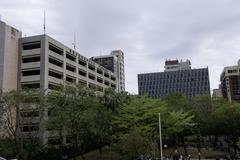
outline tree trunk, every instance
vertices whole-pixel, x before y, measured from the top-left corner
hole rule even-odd
[[[99,148],[100,160],[102,160],[102,147]]]
[[[183,135],[182,141],[184,149],[185,156],[187,156],[188,155],[186,143],[185,145],[185,137]]]
[[[237,145],[238,137],[234,137],[233,140],[234,154],[235,157],[237,154],[238,146]]]
[[[198,152],[201,152],[201,138],[199,134],[197,137],[197,146]]]

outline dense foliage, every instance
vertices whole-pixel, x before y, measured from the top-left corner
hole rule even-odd
[[[26,159],[46,159],[46,157],[51,157],[51,159],[60,159],[65,156],[72,157],[79,155],[84,159],[86,153],[92,150],[98,149],[101,154],[103,146],[107,146],[120,153],[123,159],[134,159],[143,154],[159,155],[159,133],[158,113],[161,113],[162,130],[163,144],[173,148],[183,147],[187,156],[187,147],[189,144],[189,138],[193,140],[200,152],[202,145],[202,139],[205,137],[215,137],[211,144],[216,147],[217,139],[224,136],[224,141],[227,145],[227,151],[237,153],[239,149],[240,121],[240,103],[235,103],[231,104],[221,99],[212,99],[208,96],[195,97],[189,100],[179,93],[173,94],[163,98],[151,98],[147,96],[135,96],[124,93],[117,93],[110,89],[108,89],[103,93],[78,85],[65,85],[44,93],[29,90],[25,91],[5,93],[0,93],[0,114],[1,112],[0,124],[10,123],[5,128],[7,134],[0,139],[0,155],[12,158],[20,155]],[[44,120],[39,128],[39,132],[44,128],[51,132],[61,140],[59,144],[44,146],[38,139],[38,132],[31,133],[27,138],[17,132],[17,128],[21,128],[22,123],[18,122],[16,126],[10,120],[14,112],[9,112],[15,110],[18,114],[15,115],[18,119],[21,115],[19,111],[24,112],[32,111],[32,106],[39,111],[39,120]],[[43,115],[48,115],[47,120]],[[3,114],[8,112],[12,114]]]

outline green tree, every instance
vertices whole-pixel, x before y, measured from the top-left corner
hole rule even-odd
[[[120,107],[126,102],[128,98],[128,94],[124,92],[120,93],[115,92],[111,89],[107,89],[102,93],[90,89],[80,85],[65,85],[58,88],[48,93],[47,100],[50,114],[47,126],[50,128],[59,132],[59,136],[62,138],[67,135],[72,138],[75,145],[75,147],[84,159],[84,154],[92,147],[99,148],[100,153],[103,146],[107,145],[111,145],[113,130],[112,120],[113,116],[117,114]],[[62,143],[61,146],[65,144]]]
[[[189,112],[183,111],[185,110],[181,109],[176,111],[171,111],[169,112],[169,116],[165,119],[164,123],[166,135],[169,137],[173,138],[175,141],[176,146],[178,146],[181,141],[183,148],[184,146],[185,155],[188,155],[185,141],[185,137],[191,135],[193,132],[193,130],[196,125],[196,124],[194,121],[194,115],[193,115]]]
[[[171,138],[183,137],[185,133],[191,130],[196,125],[193,121],[194,116],[190,112],[186,112],[183,110],[179,110],[175,111],[170,108],[170,110],[164,100],[145,97],[136,96],[131,98],[130,103],[125,105],[120,111],[118,116],[114,118],[115,125],[118,126],[118,137],[123,137],[131,132],[136,129],[144,134],[148,140],[151,139],[152,143],[156,142],[158,139],[158,113],[161,113],[162,125],[163,130],[162,133],[165,140]]]
[[[87,151],[94,134],[95,130],[94,126],[94,122],[95,110],[94,110],[99,103],[96,94],[93,90],[84,87],[80,85],[67,85],[61,87],[57,90],[50,92],[47,97],[48,105],[50,113],[48,124],[48,127],[59,132],[59,135],[62,140],[64,136],[70,135],[68,136],[73,138],[72,139],[75,147],[84,159],[84,153]],[[61,142],[61,147],[63,144]]]
[[[94,110],[95,112],[94,120],[94,124],[96,140],[95,144],[99,147],[100,155],[102,155],[102,147],[106,145],[109,145],[111,150],[113,139],[112,135],[114,134],[115,130],[113,123],[113,117],[117,115],[118,115],[118,111],[121,110],[122,106],[128,102],[129,98],[129,96],[127,92],[122,92],[118,93],[112,89],[110,88],[105,90],[102,94],[98,96],[98,100],[100,101],[99,106],[98,104]]]
[[[135,128],[130,132],[127,134],[123,135],[119,141],[118,146],[119,151],[123,157],[123,159],[130,160],[139,158],[140,155],[145,154],[150,154],[152,153],[150,149],[151,147],[150,142],[146,135],[144,135],[144,133]]]
[[[182,93],[176,92],[178,93],[173,93],[168,95],[168,96],[163,97],[163,99],[167,104],[169,108],[169,109],[176,110],[180,109],[184,109],[188,108],[189,102],[189,101]]]
[[[236,155],[238,147],[237,144],[240,133],[240,118],[239,120],[240,114],[240,105],[239,103],[235,103],[233,104],[226,104],[221,106],[214,112],[213,116],[216,124],[214,126],[217,131],[218,132],[224,136],[228,137],[227,138],[226,141],[228,144],[228,146],[234,149],[234,152]]]
[[[41,94],[35,90],[26,90],[22,91],[18,91],[2,92],[0,98],[0,112],[2,112],[1,121],[0,123],[5,124],[4,126],[5,132],[6,130],[8,134],[6,135],[8,140],[13,139],[9,142],[14,142],[14,145],[10,148],[7,149],[15,151],[11,152],[16,154],[11,156],[15,156],[18,154],[25,154],[27,158],[31,157],[31,155],[35,153],[40,149],[37,149],[39,146],[38,134],[39,130],[27,134],[25,133],[24,135],[19,131],[23,129],[24,119],[24,115],[28,115],[27,120],[28,118],[28,122],[32,122],[32,114],[28,114],[33,112],[34,111],[42,112],[44,111],[39,108],[42,106],[41,102],[42,94]]]
[[[6,136],[11,137],[15,139],[16,139],[16,119],[17,103],[17,99],[16,93],[18,92],[13,91],[11,92],[1,92],[0,95],[0,113],[1,111],[0,123],[3,125],[0,125],[5,127],[3,128],[6,132]]]

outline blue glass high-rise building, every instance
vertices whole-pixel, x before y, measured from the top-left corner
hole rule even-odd
[[[208,68],[192,69],[191,68],[191,64],[189,60],[185,62],[180,62],[177,60],[169,60],[165,62],[165,71],[163,72],[149,73],[138,74],[138,89],[139,95],[148,95],[152,97],[159,97],[166,96],[172,93],[177,93],[177,92],[181,93],[187,97],[190,98],[194,96],[207,95],[205,94],[210,95],[210,91],[209,76]]]

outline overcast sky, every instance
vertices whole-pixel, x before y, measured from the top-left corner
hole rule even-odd
[[[0,12],[2,20],[22,31],[24,36],[29,36],[43,33],[43,13],[45,8],[47,16],[46,20],[47,34],[72,48],[74,31],[77,36],[77,51],[87,57],[109,54],[111,50],[120,49],[124,51],[125,55],[126,88],[130,93],[138,93],[137,75],[139,73],[163,71],[164,67],[164,61],[167,59],[190,59],[193,68],[209,67],[210,77],[211,89],[217,88],[220,74],[224,66],[235,65],[240,57],[240,0],[200,0],[196,1],[192,0],[0,0]]]

